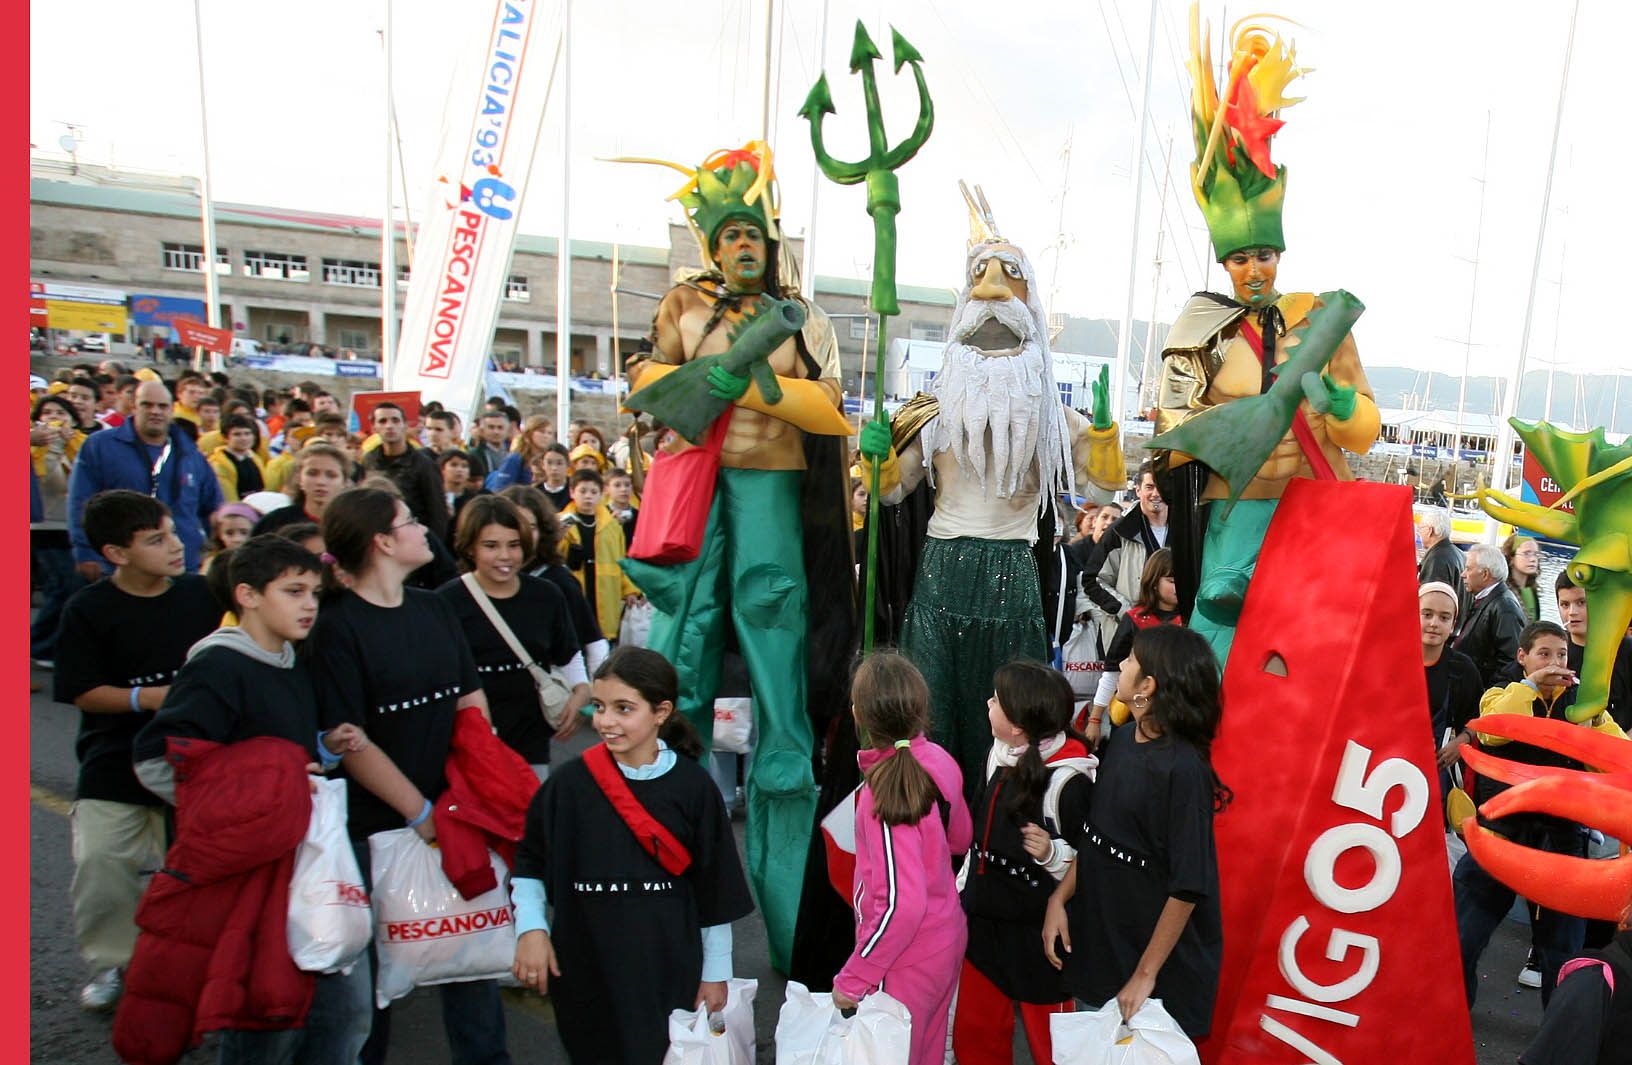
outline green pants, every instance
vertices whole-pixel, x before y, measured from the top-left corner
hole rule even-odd
[[[963,771],[966,794],[976,792],[983,784],[985,762],[993,740],[987,707],[996,668],[1016,659],[1046,661],[1048,648],[1041,601],[1040,581],[1032,549],[1024,540],[986,540],[967,538],[927,539],[903,626],[900,649],[923,673],[931,693],[931,738],[955,757]]]
[[[1239,500],[1227,518],[1223,516],[1223,503],[1217,500],[1209,504],[1198,591],[1189,626],[1204,636],[1213,648],[1221,674],[1227,661],[1247,589],[1254,572],[1261,547],[1278,503],[1277,499]]]
[[[709,743],[727,622],[734,628],[751,683],[757,737],[746,786],[748,810],[747,869],[765,919],[773,967],[787,971],[817,797],[811,763],[814,741],[806,704],[807,593],[803,559],[799,471],[721,470],[698,559],[671,567],[626,560],[624,568],[655,608],[648,646],[674,663],[680,677],[680,709]]]

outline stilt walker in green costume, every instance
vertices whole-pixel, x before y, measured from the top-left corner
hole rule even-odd
[[[1270,139],[1285,123],[1275,115],[1298,100],[1282,96],[1289,83],[1300,75],[1292,45],[1254,24],[1234,26],[1223,96],[1214,82],[1209,41],[1201,41],[1196,8],[1191,8],[1192,119],[1197,158],[1191,169],[1193,190],[1206,220],[1215,253],[1230,277],[1233,296],[1202,291],[1191,298],[1177,317],[1164,345],[1156,418],[1157,436],[1146,445],[1165,454],[1164,494],[1183,495],[1186,482],[1199,497],[1205,541],[1187,544],[1185,514],[1198,500],[1172,499],[1182,607],[1194,596],[1188,624],[1208,637],[1223,668],[1265,531],[1291,477],[1354,479],[1342,451],[1364,454],[1376,440],[1381,421],[1352,336],[1331,316],[1348,314],[1311,293],[1282,294],[1275,285],[1284,242],[1281,223],[1287,170],[1270,159]],[[1199,414],[1251,399],[1228,417],[1197,419]],[[1183,467],[1197,459],[1208,472]],[[1200,547],[1199,581],[1193,556]]]
[[[733,628],[751,683],[758,740],[747,781],[749,874],[767,926],[772,963],[786,970],[817,796],[812,765],[813,729],[807,710],[807,619],[812,609],[807,584],[802,502],[807,468],[806,433],[845,437],[851,429],[837,409],[841,394],[835,337],[824,313],[801,300],[781,257],[771,153],[762,141],[716,153],[695,170],[670,164],[692,179],[677,194],[702,250],[706,270],[683,279],[660,302],[653,325],[653,359],[634,381],[627,407],[648,412],[698,445],[718,423],[719,471],[698,558],[673,565],[627,560],[625,570],[656,608],[648,644],[672,662],[680,674],[680,710],[709,738],[728,624]],[[843,481],[835,481],[835,526],[844,537]],[[839,544],[848,560],[848,539]]]

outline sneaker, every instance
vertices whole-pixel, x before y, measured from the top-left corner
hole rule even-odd
[[[115,967],[96,974],[88,984],[81,990],[79,998],[81,1007],[88,1011],[104,1012],[112,1009],[122,994],[122,972]]]
[[[1528,964],[1517,974],[1517,982],[1519,986],[1538,990],[1542,984],[1541,972],[1533,965]]]

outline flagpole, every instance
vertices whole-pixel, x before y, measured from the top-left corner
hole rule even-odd
[[[194,0],[196,58],[198,67],[199,105],[203,161],[200,191],[204,248],[200,263],[204,276],[206,323],[213,328],[220,328],[219,298],[216,271],[216,241],[211,192],[211,175],[202,36],[202,25],[200,0]],[[220,371],[222,367],[222,354],[212,351],[210,361],[212,371]],[[195,351],[195,369],[199,362],[199,356]]]
[[[395,242],[393,182],[394,178],[393,152],[396,146],[394,127],[392,50],[393,36],[392,24],[393,0],[384,0],[385,18],[382,41],[384,56],[385,136],[384,206],[381,228],[381,293],[382,337],[381,364],[382,380],[389,380],[397,346]]]
[[[556,434],[558,442],[566,443],[570,415],[571,259],[570,243],[571,107],[571,36],[572,0],[562,0],[563,22],[561,54],[562,74],[561,193],[561,221],[557,255],[557,312],[556,367],[557,375]]]

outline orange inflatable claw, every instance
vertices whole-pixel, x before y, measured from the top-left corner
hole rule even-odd
[[[1467,745],[1460,752],[1463,763],[1480,776],[1509,785],[1515,785],[1555,776],[1604,780],[1632,788],[1632,776],[1623,773],[1603,774],[1588,770],[1578,770],[1561,767],[1531,765],[1502,758],[1486,750]],[[1503,748],[1493,748],[1497,752]]]
[[[1549,853],[1518,845],[1487,829],[1480,828],[1472,816],[1463,822],[1463,837],[1472,856],[1485,871],[1536,904],[1584,918],[1620,921],[1632,896],[1632,855],[1606,860],[1592,860]],[[1519,784],[1494,797],[1480,807],[1481,815],[1492,819],[1519,813],[1547,814],[1598,827],[1617,839],[1632,840],[1632,790],[1606,776],[1551,775]]]
[[[1552,750],[1604,772],[1632,774],[1632,743],[1568,721],[1515,714],[1491,714],[1469,722],[1468,728],[1477,735],[1490,736],[1513,740]]]

